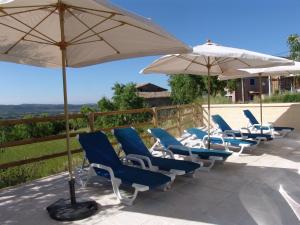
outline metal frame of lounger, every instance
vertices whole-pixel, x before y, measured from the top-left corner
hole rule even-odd
[[[77,173],[79,172],[79,176],[78,178],[80,181],[80,183],[84,189],[93,177],[100,177],[96,173],[94,169],[96,168],[104,170],[108,172],[110,176],[110,179],[101,176],[101,178],[103,178],[111,182],[113,189],[113,191],[117,198],[120,202],[126,205],[132,205],[135,200],[136,199],[139,192],[144,192],[150,190],[149,186],[144,185],[140,184],[134,183],[130,186],[134,189],[134,192],[131,197],[123,196],[120,191],[120,186],[122,183],[121,179],[115,177],[114,173],[112,168],[106,165],[93,163],[89,164],[88,168],[85,167],[85,163],[88,161],[85,155],[84,154],[84,158],[82,166]],[[136,157],[125,157],[127,162],[128,160],[133,161],[134,161],[141,164],[141,169],[146,169],[146,167],[143,161],[143,160],[135,158]],[[170,188],[170,184],[167,185],[161,188],[165,191]],[[84,172],[87,172],[85,181],[84,179],[83,181]],[[79,135],[77,135],[76,138],[79,139]]]
[[[224,147],[225,151],[227,151],[232,153],[235,155],[240,156],[246,148],[251,151],[258,146],[259,142],[257,140],[257,143],[255,145],[247,144],[240,143],[239,146],[235,146],[230,144],[230,142],[225,141],[223,136],[213,134],[209,136],[211,137],[209,138],[216,138],[221,140],[221,143],[219,144],[212,143],[210,144]],[[185,130],[185,133],[190,134],[190,138],[189,139],[190,143],[195,142],[195,145],[191,145],[191,147],[197,146],[198,145],[200,147],[207,148],[208,144],[208,135],[206,135],[201,139]],[[238,153],[231,150],[230,149],[230,148],[237,149],[239,149]],[[232,139],[236,139],[238,138],[234,138]]]
[[[205,159],[201,159],[198,155],[199,154],[193,154],[192,152],[192,148],[183,144],[187,149],[189,154],[187,157],[184,155],[180,155],[182,156],[186,159],[187,159],[193,162],[199,163],[201,164],[201,168],[200,166],[199,171],[210,171],[217,161],[223,163],[224,161],[222,157],[212,156],[208,157],[210,158],[206,160]],[[157,140],[154,144],[150,149],[152,151],[157,151],[162,152],[163,156],[166,157],[167,157],[168,154],[170,158],[175,159],[174,154],[169,148],[173,146],[170,146],[166,149],[161,143],[160,139],[155,137]],[[205,161],[206,162],[209,163],[209,166],[204,166]],[[150,129],[146,130],[151,134],[151,130]],[[186,139],[187,138],[183,139],[186,140]],[[201,160],[200,162],[198,161]]]
[[[261,129],[260,129],[255,126],[264,127],[267,129],[263,129],[263,132],[269,134],[274,138],[277,138],[284,137],[293,131],[290,129],[283,129],[279,131],[275,131],[274,124],[270,122],[267,123],[262,125],[258,123],[252,123],[250,118],[246,115],[244,111],[243,111],[245,116],[247,119],[248,120],[247,127],[248,128],[253,131],[256,132],[261,132]],[[249,112],[254,116],[250,110],[249,111]]]
[[[158,166],[154,166],[152,163],[150,158],[146,156],[137,154],[128,154],[127,157],[132,157],[134,160],[134,158],[144,160],[147,162],[148,166],[147,168],[146,164],[144,169],[148,169],[151,171],[155,172],[159,172],[165,175],[170,176],[170,177],[173,182],[176,176],[186,175],[186,172],[182,170],[172,169],[168,171],[162,170],[160,170]],[[171,153],[171,157],[169,158],[175,159],[174,156],[174,155],[171,151],[168,153]],[[197,163],[200,164],[200,168],[197,170],[201,170],[201,167],[203,167],[203,163],[199,162]],[[193,176],[195,176],[194,175],[196,171],[191,172],[193,173],[187,173],[189,174]],[[150,153],[151,155],[152,153],[150,152],[154,150],[151,147],[150,150],[148,149]],[[123,150],[125,152],[122,148],[122,146],[123,145],[119,144],[119,148]],[[114,130],[111,130],[112,134],[114,134]],[[136,130],[134,129],[136,128],[132,127],[130,128]],[[153,157],[155,157],[154,155]]]
[[[222,131],[222,129],[220,128],[218,123],[215,123],[216,127],[216,129],[212,130],[212,133],[215,134],[223,135],[225,137],[240,138],[243,140],[245,140],[249,139],[248,136],[244,135],[245,134],[252,134],[249,128],[243,127],[238,130],[228,130]],[[257,137],[254,139],[258,142],[258,146],[261,143],[263,143],[268,140],[267,139],[266,137]],[[240,137],[236,137],[236,133],[239,133],[240,135]],[[243,130],[247,131],[243,133],[242,130]]]

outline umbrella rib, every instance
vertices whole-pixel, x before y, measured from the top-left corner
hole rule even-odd
[[[194,62],[197,58],[197,57],[196,55],[192,61],[191,59],[191,61],[188,65],[184,70],[185,71],[189,70],[188,69]]]
[[[84,40],[85,40],[89,38],[105,32],[109,31],[113,29],[115,29],[124,25],[125,24],[121,24],[117,25],[117,26],[106,29],[100,32],[95,33],[97,34],[92,34],[83,38],[77,40],[68,44],[71,44],[69,45],[76,44],[81,41]]]
[[[44,34],[32,28],[32,27],[18,19],[13,16],[10,15],[9,17],[10,17],[23,25],[30,29],[32,29],[39,34],[50,40],[51,42],[55,43],[56,41]],[[2,11],[0,8],[0,10],[6,14],[7,12],[2,9]],[[24,32],[26,33],[25,30]],[[32,35],[31,33],[30,35]],[[40,39],[42,39],[41,37]]]
[[[120,53],[117,49],[108,42],[102,37],[98,34],[97,33],[97,32],[93,30],[94,29],[90,27],[83,21],[74,14],[73,13],[72,11],[67,8],[67,11],[74,17],[83,25],[89,30],[95,34],[99,39],[101,41],[103,41],[110,47],[118,54]]]
[[[110,15],[107,19],[106,17],[103,21],[101,21],[98,23],[89,28],[83,32],[79,34],[70,40],[69,43],[71,43],[75,41],[80,37],[85,34],[92,29],[100,25],[110,19],[114,16],[116,15],[114,14]],[[68,10],[71,14],[72,15],[74,16],[71,12],[72,11]],[[75,16],[76,19],[78,20],[79,19]],[[82,40],[81,38],[80,40]]]
[[[44,7],[28,10],[22,11],[11,13],[7,13],[5,10],[5,15],[0,15],[0,18],[8,16],[16,15],[24,13],[32,12],[40,10],[52,8],[51,6],[46,6],[48,7]]]
[[[244,64],[248,66],[248,67],[252,66],[242,60],[238,58],[235,58],[235,60],[239,61]]]
[[[158,61],[153,64],[152,64],[143,70],[148,70],[154,67],[157,67],[161,65],[162,64],[168,63],[167,62],[172,60],[173,58],[174,57],[170,57],[166,59],[164,60],[166,61]],[[174,55],[170,55],[175,57],[177,56]]]
[[[0,7],[3,9],[12,9],[27,8],[42,7],[56,7],[56,4],[50,4],[48,5],[37,5],[21,6],[6,6]]]
[[[82,7],[75,6],[71,5],[66,5],[70,8],[74,8],[73,9],[79,10],[79,9],[92,11],[97,12],[106,13],[118,15],[124,15],[122,14],[117,12],[111,11],[101,10],[93,9]]]
[[[14,48],[32,32],[37,27],[41,24],[48,18],[56,11],[56,8],[53,10],[38,23],[33,27],[32,27],[30,31],[28,32],[14,44],[7,50],[6,51],[4,54],[7,54]]]
[[[216,57],[214,63],[213,61],[213,65],[226,63],[227,62],[231,61],[231,58],[227,58],[229,57],[221,59],[220,57]],[[220,59],[222,60],[219,60]]]
[[[27,34],[27,32],[14,27],[0,22],[0,25],[3,25],[4,26],[20,32],[26,34]],[[28,36],[31,36],[41,40],[49,43],[50,44],[54,44],[56,43],[50,42],[50,41],[40,37],[33,34],[28,34]]]
[[[56,44],[45,42],[38,41],[30,40],[24,38],[22,41],[31,42],[41,44],[48,45],[57,46],[57,44]]]
[[[203,55],[202,56],[206,64],[203,66],[207,66],[208,62],[206,57]]]
[[[79,42],[73,43],[70,45],[78,45],[90,43],[99,42],[104,41],[102,40],[94,40],[92,41]]]
[[[177,57],[184,60],[188,61],[192,61],[190,59],[186,58],[181,55],[177,55],[176,57]],[[197,62],[194,62],[194,63],[199,65],[204,66],[206,67],[207,65]]]
[[[111,18],[111,20],[116,22],[123,23],[130,26],[137,28],[142,30],[153,34],[164,38],[169,39],[169,38],[165,36],[152,31],[142,27],[140,27],[136,25],[120,20]],[[101,18],[105,17],[104,18],[106,17],[99,15],[83,10],[79,10],[79,8],[76,9],[76,10],[84,12],[90,14],[101,17]],[[117,15],[121,15],[123,16],[125,15],[119,14]]]

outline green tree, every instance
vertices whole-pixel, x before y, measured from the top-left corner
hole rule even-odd
[[[208,76],[185,75],[179,74],[181,75],[174,75],[170,76],[169,80],[169,84],[171,88],[171,96],[175,104],[185,104],[190,103],[194,101],[198,98],[202,97],[203,94],[208,92]],[[210,76],[210,84],[211,95],[214,96],[219,95],[217,94],[225,95],[225,89],[228,85],[226,81],[222,81],[218,80],[217,76]]]
[[[297,34],[293,34],[288,37],[288,41],[287,42],[289,47],[290,53],[290,58],[297,61],[300,61],[300,36]]]
[[[170,76],[169,80],[169,84],[171,88],[171,95],[172,99],[175,104],[185,104],[189,103],[193,101],[197,98],[202,96],[202,94],[205,90],[205,82],[203,78],[204,77],[192,75],[183,75],[179,74],[181,75],[174,75]]]
[[[124,84],[116,83],[112,89],[114,92],[113,96],[111,100],[105,97],[99,100],[97,105],[100,112],[117,111],[130,109],[134,109],[146,107],[144,99],[138,96],[137,93],[136,84],[132,83]],[[97,117],[96,122],[96,126],[100,128],[119,126],[140,122],[145,121],[150,119],[152,116],[147,113],[143,114],[137,114],[117,115],[103,116]]]

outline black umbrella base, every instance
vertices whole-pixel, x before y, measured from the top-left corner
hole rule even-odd
[[[97,212],[98,208],[97,202],[93,201],[78,202],[75,204],[71,204],[70,200],[68,199],[61,199],[47,207],[47,210],[51,218],[60,221],[72,221],[84,219],[93,215]]]

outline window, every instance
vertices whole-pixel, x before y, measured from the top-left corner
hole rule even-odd
[[[250,85],[255,85],[255,79],[251,78],[253,79],[250,79]]]

